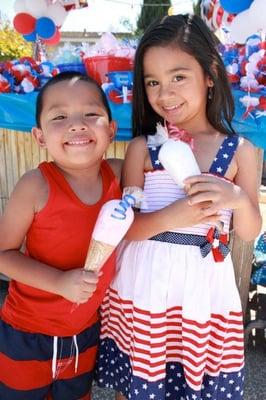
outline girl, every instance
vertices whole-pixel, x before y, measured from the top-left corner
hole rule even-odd
[[[241,305],[234,277],[234,271],[228,247],[228,237],[231,213],[235,232],[244,240],[253,240],[260,231],[261,219],[258,207],[255,152],[252,145],[236,135],[231,125],[234,108],[225,69],[216,49],[216,41],[208,29],[198,16],[179,15],[166,17],[152,24],[143,35],[136,53],[134,77],[133,124],[135,138],[128,148],[124,167],[123,186],[143,186],[146,200],[120,249],[117,275],[103,304],[102,310],[103,314],[98,374],[98,381],[102,386],[116,388],[118,399],[169,399],[176,400],[243,399],[243,334]],[[194,141],[194,153],[201,171],[208,173],[186,179],[185,192],[177,186],[158,161],[158,147],[149,147],[156,123],[164,121],[189,132]],[[220,219],[225,229],[220,233],[213,226]]]

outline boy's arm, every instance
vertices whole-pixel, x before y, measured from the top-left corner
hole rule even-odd
[[[60,271],[39,262],[23,255],[20,250],[29,229],[34,218],[35,213],[40,208],[48,195],[46,183],[38,170],[32,170],[24,175],[17,184],[12,194],[3,214],[0,218],[0,272],[11,278],[34,287],[54,292],[56,291],[56,284]]]
[[[11,196],[4,213],[0,219],[0,271],[10,278],[32,287],[60,295],[70,301],[78,303],[85,303],[95,290],[98,280],[98,276],[85,271],[81,268],[66,271],[62,271],[46,264],[42,263],[24,255],[20,250],[25,238],[34,218],[35,213],[44,207],[48,198],[48,190],[47,185],[39,170],[34,170],[25,174],[17,184]]]

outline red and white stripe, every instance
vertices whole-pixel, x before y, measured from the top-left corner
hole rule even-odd
[[[173,307],[161,313],[153,313],[134,307],[132,301],[120,299],[115,289],[110,289],[102,305],[102,326],[101,339],[110,338],[114,340],[121,351],[130,357],[132,365],[133,374],[151,382],[166,378],[165,368],[167,362],[179,362],[183,364],[186,379],[189,386],[195,390],[200,390],[204,373],[217,377],[220,372],[227,373],[239,371],[243,367],[244,359],[242,313],[231,311],[227,317],[219,314],[211,314],[210,319],[201,323],[185,317],[182,313],[182,307]]]
[[[165,170],[157,170],[153,171],[145,172],[145,186],[144,184],[145,199],[144,204],[141,209],[142,212],[151,212],[156,211],[165,207],[177,200],[185,197],[185,193],[183,189],[179,187],[176,184]],[[175,232],[178,232],[188,234],[192,234],[205,236],[212,225],[204,223],[206,224],[200,224],[189,227],[176,229]],[[220,216],[220,220],[224,222],[224,231],[229,232],[230,221],[232,214],[232,210],[228,209],[223,209],[219,211]]]

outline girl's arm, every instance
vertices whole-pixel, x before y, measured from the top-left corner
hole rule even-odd
[[[159,233],[169,230],[207,222],[214,223],[219,220],[218,216],[214,214],[206,216],[203,210],[211,204],[207,202],[200,203],[192,207],[188,205],[187,199],[178,200],[163,209],[153,212],[147,213],[135,213],[135,219],[126,236],[126,240],[145,240]],[[136,137],[129,145],[127,150],[122,172],[122,183],[123,187],[132,186],[138,186],[143,188],[144,184],[144,170],[151,168],[150,161],[147,149],[146,139],[143,137]]]
[[[91,286],[95,285],[96,278],[84,273],[81,269],[64,272],[26,256],[20,250],[25,238],[34,218],[36,211],[42,208],[48,197],[48,191],[46,183],[38,170],[34,170],[25,174],[20,180],[16,186],[5,209],[4,213],[0,218],[0,272],[10,278],[33,287],[55,293],[75,302],[83,302],[86,296],[85,292],[90,290]]]
[[[239,207],[234,210],[233,218],[233,222],[236,232],[241,239],[247,241],[255,239],[258,235],[261,229],[262,223],[262,219],[259,208],[258,189],[258,165],[255,148],[249,141],[244,140],[242,145],[240,145],[239,150],[236,155],[237,165],[238,163],[238,171],[235,178],[235,183],[241,188],[240,193],[242,192],[242,197],[240,194],[240,202]]]
[[[219,211],[222,208],[229,208],[233,209],[233,225],[234,229],[240,238],[245,241],[249,241],[255,239],[259,233],[261,228],[262,220],[260,213],[258,200],[257,179],[257,162],[255,148],[249,141],[242,140],[236,153],[237,172],[234,178],[234,183],[209,175],[202,175],[186,179],[187,191],[190,198],[189,203],[193,206],[203,201],[211,201],[211,206],[204,211],[205,215],[212,214]]]

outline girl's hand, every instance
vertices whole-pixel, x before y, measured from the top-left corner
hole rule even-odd
[[[90,272],[83,269],[72,269],[74,270],[65,271],[60,273],[57,284],[57,293],[66,299],[74,303],[81,304],[87,302],[88,300],[96,289],[99,277],[96,273]]]
[[[202,174],[202,175],[190,177],[185,180],[185,190],[189,198],[188,202],[190,206],[203,202],[210,202],[210,204],[204,211],[204,216],[216,214],[223,208],[238,209],[243,206],[246,198],[246,195],[240,187],[229,181],[212,175]]]

